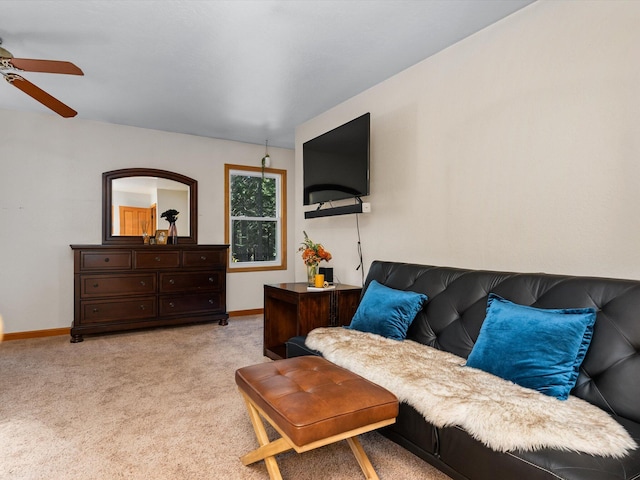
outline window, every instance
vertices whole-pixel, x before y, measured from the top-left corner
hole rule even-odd
[[[261,168],[225,164],[225,203],[226,209],[225,240],[230,246],[229,272],[286,269],[286,171],[267,168],[263,173]]]

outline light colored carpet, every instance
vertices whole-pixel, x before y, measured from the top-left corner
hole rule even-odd
[[[0,344],[0,479],[151,479],[155,480],[198,479],[269,479],[263,461],[245,468],[238,459],[258,446],[243,402],[235,386],[234,373],[237,368],[269,360],[262,356],[262,316],[232,318],[227,327],[211,324],[88,337],[83,343],[71,344],[67,336],[11,341]],[[356,479],[365,478],[345,441],[300,455],[291,452],[277,456],[283,478],[293,480]],[[447,476],[374,431],[362,436],[361,441],[381,479],[448,480]]]

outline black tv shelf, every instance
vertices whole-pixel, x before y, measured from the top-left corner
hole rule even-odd
[[[360,200],[357,204],[342,206],[323,209],[319,209],[305,212],[305,219],[315,218],[348,214],[355,214],[363,212],[363,206]]]

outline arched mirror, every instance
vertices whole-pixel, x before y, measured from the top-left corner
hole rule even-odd
[[[168,210],[175,210],[179,212],[176,224],[178,232],[178,244],[197,244],[197,180],[172,172],[157,169],[139,168],[113,170],[103,173],[103,245],[122,244],[143,244],[143,231],[153,236],[156,230],[168,230],[169,224],[166,219],[160,216]]]

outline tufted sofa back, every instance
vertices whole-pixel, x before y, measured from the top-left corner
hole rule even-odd
[[[637,400],[640,396],[640,281],[530,273],[531,274],[472,270],[391,262],[375,261],[371,266],[363,290],[363,294],[371,281],[375,280],[392,288],[425,293],[429,299],[410,327],[407,338],[467,358],[473,347],[485,317],[487,297],[491,291],[515,303],[542,308],[568,308],[595,307],[598,311],[591,345],[582,366],[573,394],[611,413],[640,422],[640,408]]]

